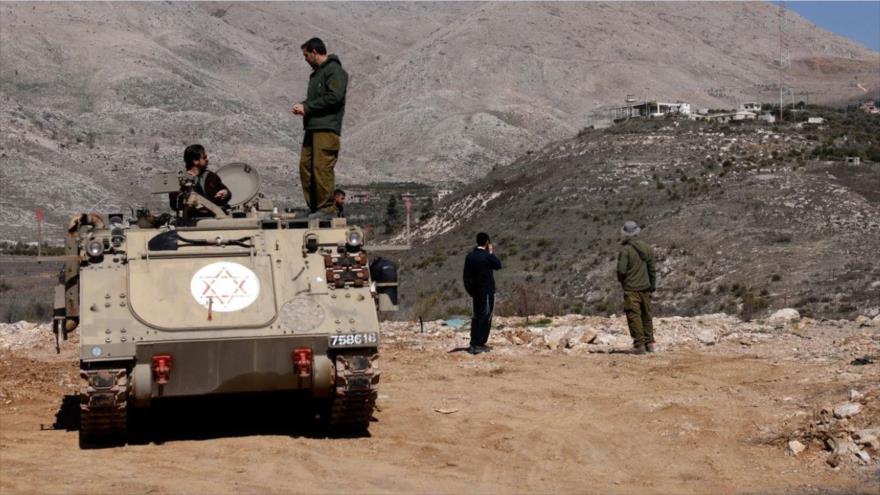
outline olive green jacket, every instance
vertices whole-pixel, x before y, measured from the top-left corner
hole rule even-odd
[[[656,272],[653,251],[650,246],[637,239],[626,239],[622,244],[618,255],[617,276],[623,287],[623,291],[649,291],[653,292],[656,288]]]
[[[325,62],[313,70],[310,76],[306,100],[302,102],[305,110],[304,127],[305,131],[331,131],[340,136],[345,106],[345,99],[348,79],[348,75],[341,65],[340,59],[336,55],[330,54]]]

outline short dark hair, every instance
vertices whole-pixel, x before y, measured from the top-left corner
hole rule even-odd
[[[339,195],[345,196],[346,194],[344,190],[338,188],[333,191],[334,196]]]
[[[198,144],[194,144],[187,147],[184,152],[184,160],[187,171],[194,166],[194,162],[201,159],[202,155],[205,154],[205,149],[202,145]]]
[[[484,246],[490,242],[490,238],[488,234],[484,232],[481,232],[477,234],[476,238],[476,242],[478,246]]]
[[[302,49],[308,52],[315,52],[319,54],[324,55],[328,52],[323,41],[319,38],[313,37],[301,45],[301,49]]]

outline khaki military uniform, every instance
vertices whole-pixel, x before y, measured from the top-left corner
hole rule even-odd
[[[340,137],[332,131],[306,131],[301,152],[299,171],[304,196],[311,211],[320,210],[335,213],[336,209],[333,200],[333,192],[335,188],[335,167],[338,157],[340,146]]]
[[[630,333],[636,348],[655,343],[651,306],[651,294],[656,290],[656,274],[653,250],[645,243],[636,239],[628,239],[623,242],[618,256],[617,275],[624,292],[624,308]]]
[[[305,113],[303,120],[305,132],[299,164],[301,182],[305,199],[312,212],[320,210],[326,213],[336,214],[333,198],[335,187],[335,168],[340,149],[340,138],[345,107],[348,74],[343,70],[339,58],[331,53],[325,62],[315,69],[310,76],[306,99],[302,102]]]

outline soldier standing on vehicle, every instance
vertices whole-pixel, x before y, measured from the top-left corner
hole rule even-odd
[[[340,139],[348,78],[348,74],[343,69],[339,58],[333,54],[328,55],[325,44],[318,38],[311,38],[301,46],[304,58],[313,69],[309,81],[306,100],[292,106],[292,113],[302,116],[305,131],[300,158],[300,177],[306,202],[311,212],[321,211],[332,215],[336,215],[336,208],[333,203],[333,192],[335,188],[335,167],[340,149]]]
[[[468,353],[477,354],[492,350],[487,344],[491,327],[491,322],[495,301],[495,290],[494,271],[502,268],[500,260],[494,253],[494,248],[487,233],[481,232],[476,237],[477,246],[467,255],[464,266],[463,279],[466,292],[471,296],[473,303],[473,315],[471,325],[470,342]]]
[[[651,311],[651,295],[656,289],[656,275],[653,251],[650,246],[636,238],[641,229],[635,221],[626,221],[620,231],[624,238],[618,255],[617,276],[622,286],[624,293],[624,307],[630,334],[633,339],[633,354],[642,354],[646,352],[654,352],[654,335]]]

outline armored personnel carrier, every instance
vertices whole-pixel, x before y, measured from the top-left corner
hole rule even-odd
[[[125,443],[130,411],[170,397],[273,391],[306,391],[318,404],[329,433],[365,431],[369,426],[377,394],[379,327],[377,310],[396,310],[396,269],[380,258],[374,261],[372,278],[362,230],[341,218],[311,219],[277,211],[259,192],[258,171],[245,164],[230,164],[217,171],[232,193],[228,212],[192,191],[191,179],[182,173],[166,173],[154,178],[152,193],[189,193],[212,214],[206,218],[155,217],[143,209],[131,220],[120,214],[85,214],[74,217],[68,227],[66,264],[56,294],[54,329],[58,345],[74,329],[80,332],[81,404],[80,446]]]

